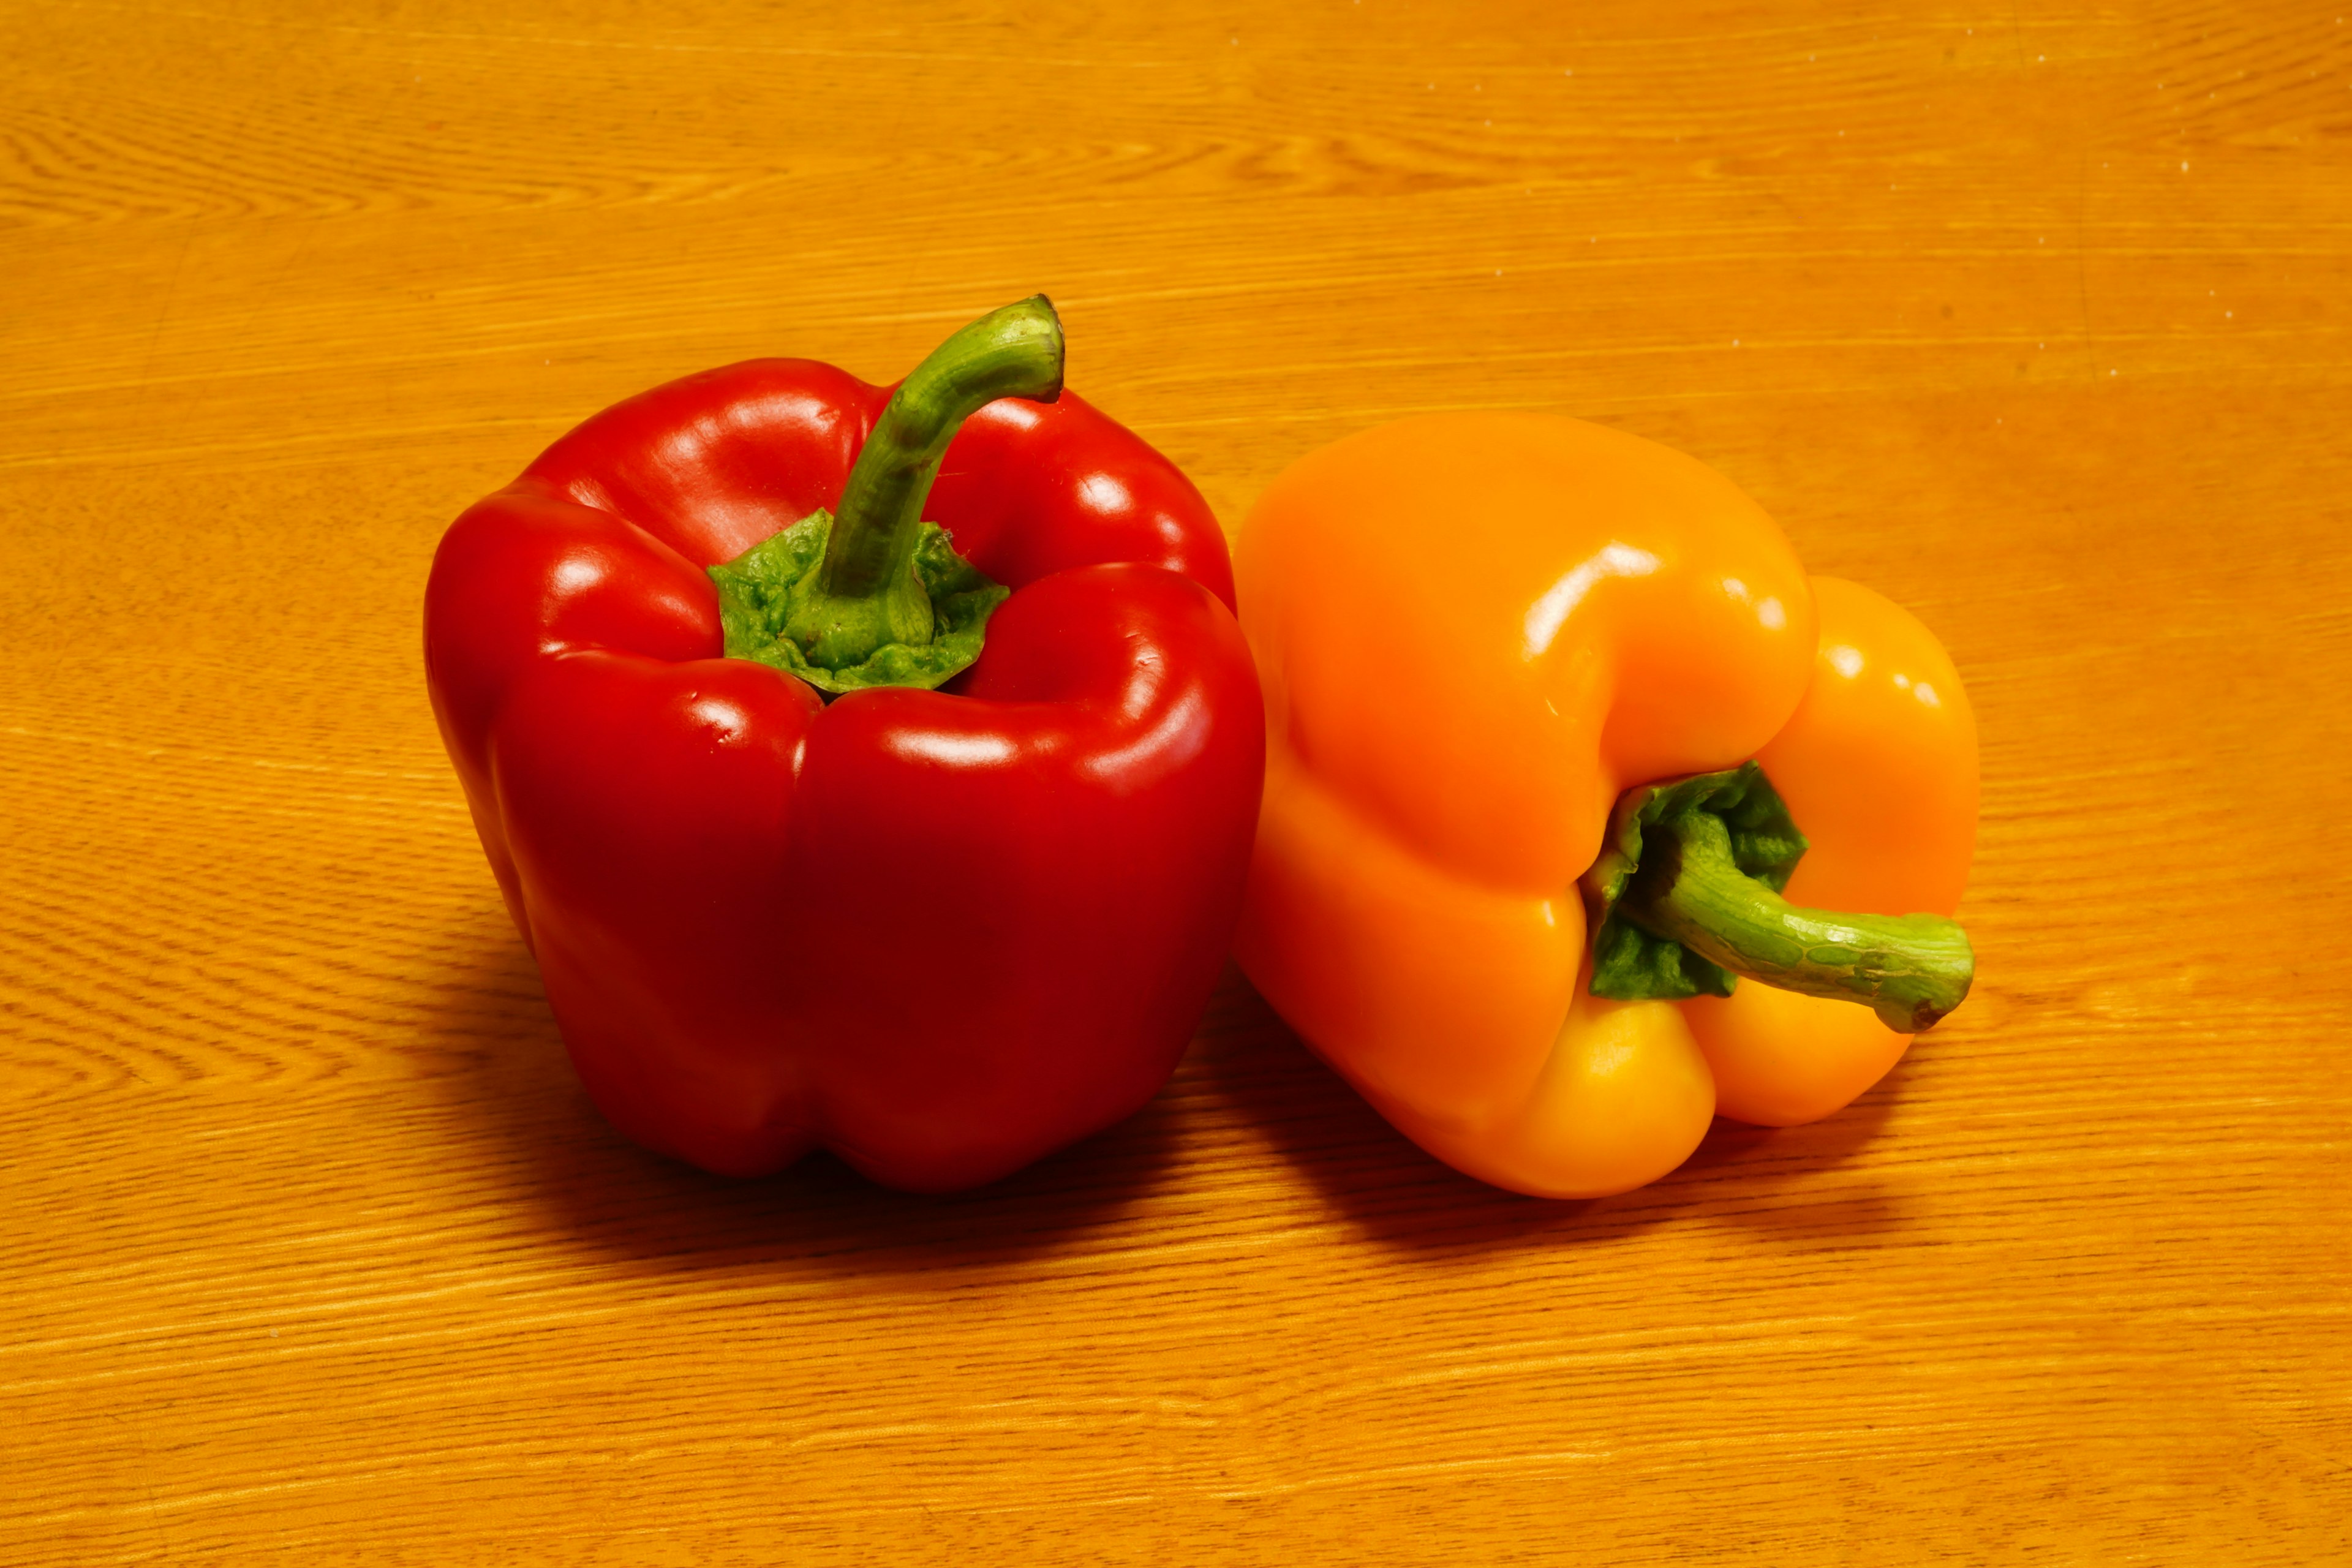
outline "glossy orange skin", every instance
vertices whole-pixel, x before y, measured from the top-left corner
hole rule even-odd
[[[1591,424],[1535,415],[1429,416],[1353,436],[1307,458],[1278,479],[1250,513],[1235,562],[1243,620],[1267,700],[1267,781],[1236,954],[1245,973],[1288,1022],[1395,1125],[1440,1158],[1496,1184],[1546,1196],[1595,1195],[1642,1185],[1686,1159],[1717,1110],[1774,1123],[1828,1114],[1876,1080],[1906,1042],[1851,1003],[1758,999],[1752,981],[1726,1001],[1615,1003],[1585,992],[1586,920],[1576,880],[1595,857],[1612,804],[1631,784],[1761,759],[1815,844],[1790,896],[1834,907],[1948,912],[1965,879],[1976,816],[1974,727],[1951,665],[1916,621],[1864,588],[1808,575],[1776,524],[1728,480],[1674,450]]]
[[[1953,915],[1963,894],[1972,856],[1979,805],[1978,744],[1973,712],[1948,653],[1915,616],[1864,586],[1833,578],[1812,579],[1821,633],[1812,682],[1795,715],[1757,756],[1811,844],[1785,892],[1797,904],[1862,913]],[[1679,1005],[1715,1076],[1718,1112],[1748,1122],[1787,1126],[1831,1115],[1871,1086],[1900,1058],[1911,1037],[1890,1032],[1865,1008],[1743,981],[1729,998],[1699,998]]]

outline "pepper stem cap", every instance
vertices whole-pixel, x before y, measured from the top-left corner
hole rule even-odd
[[[1863,1003],[1891,1029],[1908,1034],[1927,1029],[1961,1004],[1973,982],[1974,952],[1961,926],[1941,916],[1842,913],[1791,905],[1780,894],[1809,845],[1760,767],[1751,761],[1738,769],[1631,789],[1617,802],[1601,854],[1581,882],[1594,913],[1593,994],[1622,999],[1730,994],[1738,975],[1799,993]]]
[[[991,312],[951,334],[898,384],[859,451],[835,511],[816,513],[709,573],[719,590],[726,653],[784,668],[830,693],[894,685],[935,687],[969,667],[981,651],[987,616],[1010,593],[976,572],[920,514],[948,447],[965,419],[1000,396],[1054,402],[1062,392],[1066,345],[1058,316],[1041,293]]]

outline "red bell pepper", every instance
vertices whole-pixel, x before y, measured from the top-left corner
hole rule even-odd
[[[1198,490],[1145,442],[1061,387],[1060,327],[1041,296],[961,331],[894,392],[809,360],[750,361],[663,385],[592,416],[446,531],[425,594],[425,658],[435,712],[507,905],[533,955],[578,1073],[608,1119],[637,1142],[716,1172],[761,1174],[823,1145],[884,1184],[939,1192],[986,1182],[1132,1112],[1164,1083],[1205,1005],[1235,924],[1261,787],[1264,719],[1223,537]],[[819,563],[787,591],[779,560]]]

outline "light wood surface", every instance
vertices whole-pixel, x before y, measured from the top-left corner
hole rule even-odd
[[[462,0],[193,5],[12,0],[0,37],[0,1560],[11,1563],[2319,1563],[2352,1561],[2347,737],[2352,628],[2352,6],[2213,4],[1297,3],[498,7]],[[1075,384],[1189,468],[1228,524],[1294,456],[1409,410],[1541,407],[1682,446],[1751,489],[1819,570],[1867,581],[1921,615],[1952,647],[1981,717],[1987,813],[1967,920],[1983,955],[1978,995],[1855,1108],[1781,1133],[1720,1125],[1686,1169],[1622,1199],[1551,1205],[1491,1192],[1417,1154],[1229,979],[1175,1083],[1135,1121],[986,1192],[947,1202],[884,1194],[823,1160],[757,1184],[704,1179],[618,1142],[579,1092],[442,758],[422,691],[418,598],[441,527],[580,416],[657,380],[753,354],[801,353],[895,377],[954,321],[1038,288],[1065,308]]]

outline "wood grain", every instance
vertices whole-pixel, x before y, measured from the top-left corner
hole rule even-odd
[[[469,0],[176,5],[15,0],[0,26],[0,1559],[11,1563],[2314,1563],[2352,1561],[2347,1184],[2347,681],[2352,679],[2352,25],[2329,5],[2135,3],[1878,7],[1719,0],[819,5],[549,4],[522,17]],[[1986,823],[1967,920],[1984,956],[1979,996],[1846,1114],[1782,1133],[1720,1125],[1685,1171],[1622,1199],[1548,1205],[1455,1177],[1389,1132],[1234,979],[1170,1090],[1134,1121],[990,1190],[944,1203],[883,1194],[823,1160],[758,1184],[712,1182],[623,1145],[584,1103],[479,854],[423,702],[416,605],[443,524],[586,412],[672,374],[773,352],[898,374],[951,322],[1040,287],[1066,308],[1076,384],[1186,464],[1226,519],[1309,447],[1411,409],[1553,408],[1669,440],[1733,475],[1780,517],[1815,569],[1867,580],[1919,613],[1955,651],[1985,733]]]

